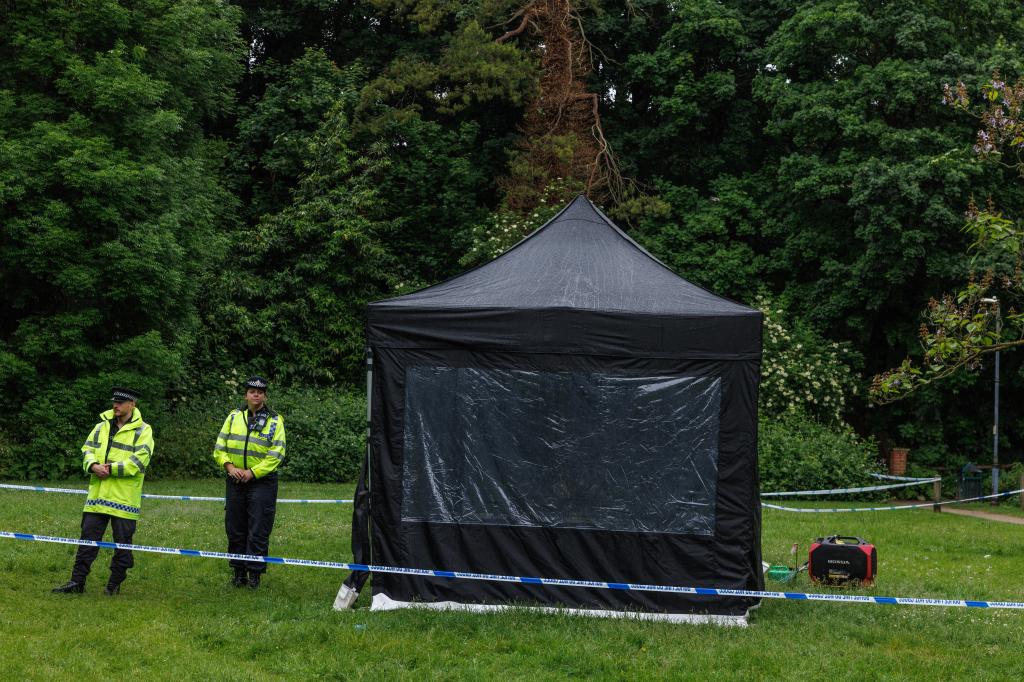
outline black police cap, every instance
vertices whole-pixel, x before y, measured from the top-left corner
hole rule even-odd
[[[137,402],[139,398],[140,394],[137,390],[125,387],[114,387],[112,390],[112,402],[130,401]]]
[[[268,387],[268,383],[265,378],[258,376],[252,376],[246,381],[245,385],[246,389],[252,388],[266,391]]]

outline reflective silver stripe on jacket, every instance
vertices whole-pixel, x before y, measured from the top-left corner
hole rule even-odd
[[[141,461],[134,455],[130,455],[129,460],[131,461],[139,468],[140,472],[144,474],[146,472],[146,468]]]
[[[220,447],[217,451],[241,456],[245,454],[243,450],[238,448],[224,447]],[[259,460],[264,459],[265,455],[255,453],[250,450],[246,456],[252,460]]]
[[[226,433],[222,432],[219,434],[219,438],[228,441],[245,442],[247,436],[230,433]],[[250,443],[254,438],[258,437],[258,434],[251,434]]]
[[[274,445],[283,445],[283,441],[278,440],[271,442],[264,437],[257,434],[250,434],[249,444],[264,447],[270,447]],[[245,443],[245,437],[234,434],[226,435],[222,434],[219,437],[220,440]],[[231,452],[231,448],[226,448]]]

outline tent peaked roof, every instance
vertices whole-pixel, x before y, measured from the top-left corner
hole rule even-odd
[[[679,277],[625,234],[582,194],[547,223],[499,257],[481,266],[441,283],[407,295],[371,304],[371,308],[488,309],[567,309],[675,316],[733,316],[760,315],[757,311],[714,294]]]

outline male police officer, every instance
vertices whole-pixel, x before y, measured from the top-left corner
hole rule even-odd
[[[81,524],[81,539],[98,541],[102,539],[109,521],[115,542],[130,544],[139,518],[144,477],[154,449],[152,428],[143,421],[141,413],[136,407],[138,391],[117,386],[112,393],[112,409],[100,415],[101,421],[95,427],[82,448],[84,470],[90,474],[90,484]],[[78,549],[70,581],[52,591],[59,593],[82,593],[92,564],[98,553],[98,547],[81,545]],[[129,568],[134,565],[131,551],[119,549],[114,552],[109,580],[104,591],[107,595],[117,594]]]
[[[246,406],[232,411],[226,419],[218,436],[213,455],[215,461],[227,472],[225,525],[230,553],[267,556],[269,539],[275,516],[278,485],[277,468],[285,457],[286,442],[283,418],[265,405],[268,382],[263,378],[255,375],[246,381]],[[232,560],[228,563],[234,568],[233,586],[258,589],[262,573],[266,570],[266,562]]]

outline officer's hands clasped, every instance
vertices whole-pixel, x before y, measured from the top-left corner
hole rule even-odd
[[[244,483],[253,480],[254,476],[251,470],[237,467],[230,463],[224,465],[228,475],[235,483]]]

